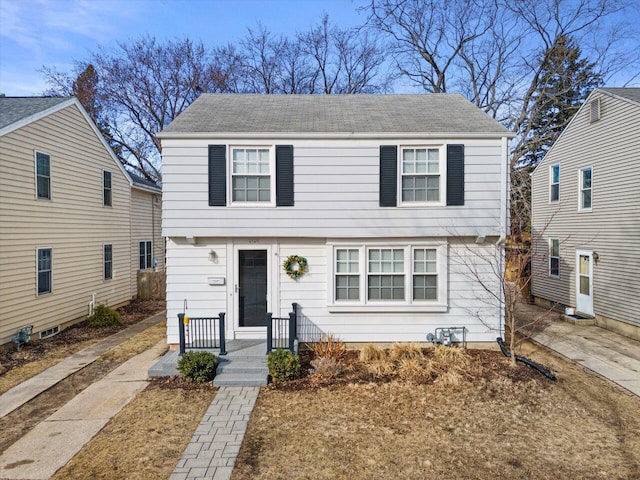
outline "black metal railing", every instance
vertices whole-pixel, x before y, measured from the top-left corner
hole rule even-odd
[[[292,310],[287,317],[273,317],[271,312],[266,314],[267,336],[267,354],[276,349],[288,349],[295,354],[297,339],[297,317],[298,303],[292,303]]]
[[[226,355],[225,326],[225,313],[220,312],[218,317],[199,317],[195,318],[187,317],[188,319],[185,323],[185,314],[178,314],[179,326],[179,341],[180,355],[184,354],[187,348],[192,349],[209,349],[220,348],[219,355]]]

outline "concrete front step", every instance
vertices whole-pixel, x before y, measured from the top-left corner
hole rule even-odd
[[[213,383],[214,386],[266,386],[268,382],[268,374],[256,373],[224,373],[220,374],[216,374]]]
[[[234,360],[230,362],[220,362],[217,366],[216,370],[217,374],[227,373],[232,374],[232,373],[239,374],[245,373],[268,374],[268,368],[266,364],[244,361]]]

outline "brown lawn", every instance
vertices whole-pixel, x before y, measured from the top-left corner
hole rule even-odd
[[[338,382],[300,380],[261,390],[233,475],[232,479],[405,479],[640,479],[640,400],[623,392],[610,384],[553,355],[528,344],[525,353],[553,370],[559,378],[553,383],[523,365],[513,372],[499,352],[472,353],[474,376],[461,377],[447,386],[431,380],[418,384],[394,380],[392,375],[374,378],[354,360]]]

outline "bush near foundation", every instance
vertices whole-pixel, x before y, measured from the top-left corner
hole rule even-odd
[[[279,349],[269,353],[267,359],[267,364],[271,378],[275,381],[283,381],[292,380],[298,377],[300,372],[300,361],[298,356],[294,355],[290,350]]]
[[[104,328],[118,326],[122,326],[123,324],[122,318],[118,312],[104,305],[97,305],[93,314],[87,321],[87,325],[92,328]]]
[[[218,362],[217,358],[213,353],[202,351],[190,351],[181,356],[178,362],[178,371],[187,379],[195,383],[202,383],[214,380],[216,368]]]

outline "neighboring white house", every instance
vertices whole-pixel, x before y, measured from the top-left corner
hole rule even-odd
[[[227,314],[226,338],[265,338],[264,312],[285,317],[294,301],[300,305],[299,340],[312,341],[329,332],[348,342],[423,341],[436,327],[465,326],[471,342],[494,341],[502,328],[502,310],[473,279],[467,264],[478,253],[492,251],[505,237],[507,217],[508,168],[507,162],[509,131],[459,95],[239,95],[203,94],[161,133],[163,165],[163,236],[167,237],[168,344],[178,343],[177,315],[185,310],[191,317]],[[289,278],[282,265],[292,254],[308,259],[308,273],[296,279]],[[500,282],[488,275],[498,294]]]
[[[150,241],[161,268],[164,257],[163,242],[159,227],[161,189],[139,179],[132,181],[76,98],[26,97],[2,97],[0,101],[0,345],[10,342],[13,334],[22,327],[33,325],[35,334],[44,337],[54,334],[64,327],[87,317],[89,303],[94,293],[96,302],[116,306],[129,302],[137,293],[136,273],[139,268],[139,242]]]
[[[538,238],[536,257],[545,260],[533,263],[532,292],[538,303],[573,308],[585,316],[594,317],[596,324],[640,340],[640,281],[638,277],[640,270],[640,88],[601,88],[593,91],[532,175],[532,217],[533,239]]]

